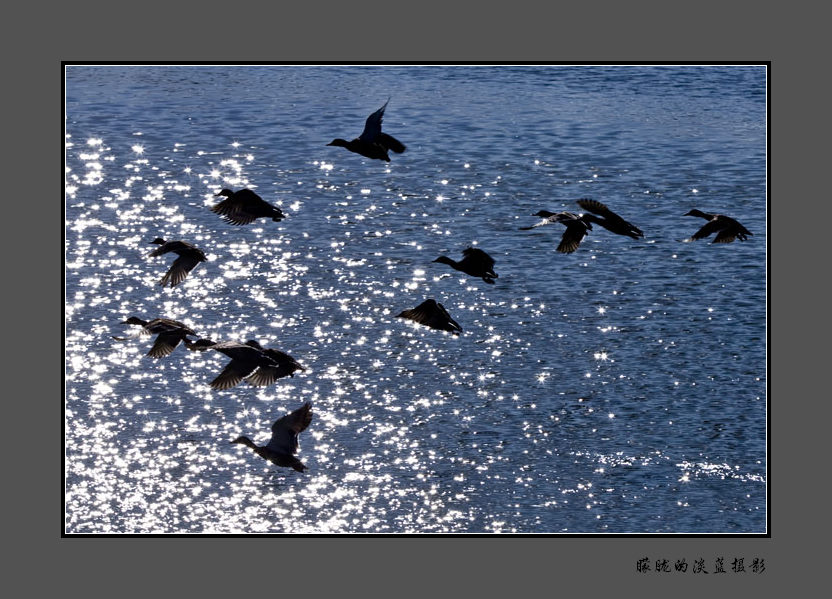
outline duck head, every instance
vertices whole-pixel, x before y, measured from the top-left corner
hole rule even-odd
[[[251,439],[245,436],[241,436],[236,439],[230,442],[233,444],[242,444],[252,448],[256,448],[256,446]]]
[[[147,324],[147,321],[146,321],[134,316],[130,317],[124,321],[122,321],[122,324],[143,325]]]

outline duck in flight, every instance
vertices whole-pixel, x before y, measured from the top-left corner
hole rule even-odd
[[[225,197],[226,199],[211,207],[212,211],[222,217],[226,222],[236,225],[247,225],[259,218],[270,218],[277,223],[286,217],[281,210],[262,199],[258,194],[247,188],[241,189],[235,192],[226,188],[217,193],[214,197]]]
[[[564,212],[554,213],[544,210],[542,210],[532,215],[542,217],[544,220],[528,227],[521,227],[520,230],[527,230],[553,223],[561,223],[566,227],[561,240],[556,250],[562,253],[572,253],[578,248],[582,240],[592,228],[590,221],[591,215],[579,215],[569,212]]]
[[[295,359],[283,352],[273,349],[265,349],[256,340],[249,340],[244,343],[240,343],[232,341],[216,342],[206,339],[201,339],[192,342],[186,338],[186,346],[193,351],[204,351],[208,349],[215,349],[232,359],[216,378],[210,382],[211,388],[219,390],[227,390],[237,385],[245,379],[254,386],[267,386],[286,376],[294,376],[294,372],[298,370],[306,370]]]
[[[247,344],[261,351],[275,362],[275,366],[261,366],[252,374],[245,379],[253,386],[267,386],[279,379],[288,376],[293,377],[296,371],[305,371],[305,368],[290,355],[284,352],[271,348],[263,348],[257,341],[249,340]]]
[[[172,264],[170,268],[158,284],[164,287],[168,282],[171,288],[181,283],[187,276],[199,263],[207,260],[204,253],[193,245],[187,242],[181,241],[166,241],[162,238],[158,237],[150,243],[161,246],[149,254],[149,257],[156,257],[171,252],[177,253],[178,257]]]
[[[188,335],[197,336],[191,328],[180,322],[165,318],[159,318],[148,321],[132,316],[121,323],[142,326],[138,335],[158,335],[147,355],[153,358],[161,358],[171,354],[181,341],[185,341],[186,346],[189,342]],[[132,337],[114,337],[112,338],[122,342]]]
[[[383,116],[390,99],[384,105],[367,118],[364,129],[359,137],[350,141],[338,138],[326,145],[344,147],[350,151],[372,159],[378,159],[390,162],[388,151],[403,153],[407,147],[391,136],[381,131]]]
[[[705,238],[716,232],[717,234],[712,243],[730,243],[737,239],[745,241],[749,235],[754,235],[737,221],[730,217],[719,214],[713,214],[705,213],[697,209],[692,209],[683,216],[697,216],[705,219],[709,221],[686,241],[691,241]]]
[[[249,437],[241,436],[231,442],[244,445],[252,449],[262,458],[282,467],[290,467],[297,471],[302,472],[308,469],[296,456],[299,447],[298,436],[308,427],[312,420],[311,403],[307,402],[299,408],[275,421],[271,426],[272,435],[270,441],[265,446],[257,446]]]
[[[494,271],[495,260],[488,254],[479,248],[469,247],[463,251],[463,259],[458,262],[446,256],[441,256],[433,261],[446,264],[457,270],[465,273],[471,276],[482,278],[486,283],[493,284],[498,276]]]
[[[614,233],[631,237],[635,239],[644,237],[644,233],[639,228],[625,220],[611,210],[604,204],[598,201],[590,199],[580,199],[576,201],[580,207],[592,213],[584,216],[588,221],[599,225]],[[603,217],[598,219],[595,215]]]
[[[450,315],[443,305],[437,302],[433,299],[427,299],[418,306],[412,309],[402,311],[397,317],[408,319],[425,326],[439,330],[447,331],[459,336],[463,329]]]

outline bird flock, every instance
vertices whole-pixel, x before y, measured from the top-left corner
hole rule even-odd
[[[266,386],[305,368],[289,354],[273,348],[264,348],[256,340],[219,342],[201,337],[184,323],[165,318],[157,318],[147,321],[133,315],[121,323],[139,326],[138,335],[157,336],[147,356],[158,359],[170,355],[181,342],[191,351],[216,351],[231,359],[209,385],[218,392],[230,389],[245,381],[251,386]],[[585,213],[539,211],[533,215],[543,220],[519,230],[530,230],[558,222],[566,228],[555,251],[566,254],[575,252],[594,224],[617,234],[637,239],[645,238],[643,231],[597,200],[583,198],[575,201]],[[271,426],[272,436],[266,445],[258,446],[249,437],[241,436],[230,443],[244,445],[275,465],[303,472],[308,468],[297,459],[299,434],[310,425],[313,415],[310,401],[277,420]],[[287,217],[278,207],[271,205],[250,189],[232,190],[225,188],[214,195],[225,198],[210,208],[227,223],[236,226],[248,225],[260,218],[270,218],[277,223]],[[383,116],[390,99],[369,116],[361,134],[350,142],[338,137],[326,145],[341,147],[365,157],[390,162],[389,152],[404,153],[406,146],[381,130]],[[160,246],[147,256],[158,257],[172,252],[178,256],[159,282],[162,287],[179,285],[198,264],[207,260],[203,251],[187,241],[169,241],[158,237],[149,243]],[[708,222],[685,241],[700,240],[716,233],[713,243],[729,243],[737,239],[744,241],[753,234],[733,218],[720,214],[711,214],[694,209],[683,215],[703,218]],[[403,310],[396,316],[430,328],[459,335],[463,330],[443,305],[431,297],[415,307]],[[462,259],[457,261],[447,256],[439,256],[435,261],[493,285],[498,276],[494,269],[495,260],[481,248],[469,247],[462,251]],[[131,338],[113,336],[114,340],[125,341]]]

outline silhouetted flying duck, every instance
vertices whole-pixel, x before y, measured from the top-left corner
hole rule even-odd
[[[157,237],[151,243],[160,245],[160,247],[149,254],[149,257],[156,257],[169,252],[177,253],[178,257],[172,264],[170,268],[158,284],[164,287],[168,282],[171,288],[181,283],[187,276],[189,272],[201,262],[208,260],[202,251],[191,244],[183,241],[166,241],[162,238]]]
[[[344,147],[353,152],[369,158],[390,161],[388,150],[398,153],[403,153],[407,147],[391,136],[381,131],[382,122],[385,109],[390,99],[384,105],[367,118],[364,129],[359,137],[350,141],[338,138],[326,145]]]
[[[432,262],[437,262],[447,264],[457,270],[465,273],[471,276],[482,278],[486,283],[495,284],[494,279],[499,277],[494,271],[495,260],[483,250],[472,247],[463,250],[463,259],[458,262],[446,256],[441,256]]]
[[[693,209],[683,216],[698,216],[709,221],[687,240],[690,241],[705,238],[716,232],[717,234],[712,243],[729,243],[737,239],[745,241],[748,235],[754,235],[733,218],[719,214],[713,214],[705,213],[697,209]]]
[[[188,343],[187,335],[197,336],[193,330],[181,322],[165,318],[159,318],[148,321],[132,316],[121,323],[142,326],[139,332],[140,335],[158,335],[153,345],[147,355],[154,358],[161,358],[170,354],[183,340]],[[131,337],[117,337],[112,338],[118,341],[125,341]]]
[[[565,212],[553,213],[545,210],[541,210],[533,215],[546,219],[536,224],[528,227],[521,227],[520,230],[529,230],[552,223],[560,223],[567,227],[556,250],[562,253],[572,253],[578,248],[583,238],[592,228],[590,221],[591,215],[579,215],[569,212]]]
[[[293,376],[295,371],[305,369],[288,354],[272,349],[264,349],[256,340],[249,340],[244,343],[240,343],[232,341],[214,342],[208,339],[202,339],[192,342],[186,338],[185,342],[188,348],[195,351],[216,350],[232,359],[216,378],[209,383],[212,388],[219,390],[226,390],[235,386],[245,379],[251,384],[257,386],[264,386],[274,383],[277,379],[287,376]]]
[[[583,209],[603,217],[604,218],[598,218],[592,215],[585,215],[586,219],[593,223],[597,224],[616,234],[628,236],[637,239],[645,236],[639,228],[625,220],[611,210],[604,204],[598,201],[590,199],[578,199],[577,204]]]
[[[271,428],[272,434],[270,441],[264,446],[257,446],[249,437],[241,436],[231,442],[245,445],[253,450],[262,458],[282,467],[290,467],[299,472],[304,472],[308,468],[295,457],[299,448],[298,435],[307,428],[312,421],[311,403],[307,402],[294,411],[280,418],[273,423]]]
[[[405,318],[425,326],[436,329],[450,332],[456,335],[462,332],[462,327],[453,319],[443,305],[437,302],[433,299],[427,299],[418,306],[412,309],[402,311],[397,317]]]
[[[235,192],[229,189],[223,189],[214,196],[218,197],[225,195],[226,199],[211,207],[212,211],[222,217],[226,222],[236,225],[247,225],[259,218],[270,218],[277,223],[285,217],[284,213],[278,208],[268,203],[250,189],[245,188]]]

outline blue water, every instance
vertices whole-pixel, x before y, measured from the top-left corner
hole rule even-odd
[[[766,533],[766,72],[756,66],[524,67],[72,67],[66,72],[66,531],[72,533],[483,533]],[[241,341],[252,338],[292,354],[307,370],[263,389],[242,384],[226,392],[207,386],[228,360],[217,352],[189,352],[182,347],[161,361],[146,357],[150,338],[116,342],[130,315],[180,319],[206,337]],[[575,198],[597,198],[646,232],[643,241],[618,236],[596,226],[573,255],[554,252],[564,228],[557,224],[522,232],[540,209],[579,211]],[[305,474],[273,466],[231,440],[244,433],[265,444],[272,420],[311,400],[315,418],[300,438]],[[263,219],[248,227],[229,226],[209,210],[221,187],[250,187],[289,216],[279,223]],[[325,145],[335,137],[352,139],[390,95],[383,128],[409,147],[388,164]],[[209,256],[174,290],[156,285],[173,259],[146,257],[153,237],[191,241]],[[743,243],[685,242],[705,221],[682,215],[692,208],[733,215],[755,234]],[[496,258],[497,284],[490,285],[431,261],[443,253],[456,258],[473,243]],[[430,296],[442,303],[465,330],[459,338],[394,318]]]

